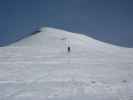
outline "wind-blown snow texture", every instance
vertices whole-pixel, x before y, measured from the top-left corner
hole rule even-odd
[[[40,33],[35,34],[16,43],[9,46],[0,48],[0,100],[82,100],[133,100],[133,49],[129,48],[124,48],[115,46],[98,41],[83,35],[64,31],[52,28],[43,28]],[[67,49],[66,49],[69,44],[72,48],[71,53],[67,53]]]

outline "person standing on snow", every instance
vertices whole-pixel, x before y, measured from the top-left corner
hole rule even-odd
[[[70,40],[68,38],[66,41],[67,48],[67,52],[70,53],[71,51]]]
[[[71,47],[69,45],[67,48],[68,53],[72,52],[71,51]]]
[[[69,42],[68,38],[64,37],[66,38],[63,38],[61,39],[65,41],[65,46],[68,48],[66,49],[69,54],[71,52],[70,41]]]

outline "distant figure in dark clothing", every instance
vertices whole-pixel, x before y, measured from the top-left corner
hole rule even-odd
[[[69,45],[67,48],[68,53],[70,53],[71,49],[71,47]]]

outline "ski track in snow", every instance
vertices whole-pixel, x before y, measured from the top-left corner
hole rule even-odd
[[[119,47],[104,43],[90,38],[83,35],[77,34],[72,33],[61,30],[50,28],[44,28],[41,33],[39,33],[26,39],[22,40],[15,44],[5,47],[0,47],[0,100],[82,100],[80,99],[87,100],[133,100],[133,49]],[[71,45],[72,49],[71,53],[67,53],[65,49],[67,45],[70,45]],[[67,44],[68,38],[70,43]],[[67,39],[64,42],[64,37]]]

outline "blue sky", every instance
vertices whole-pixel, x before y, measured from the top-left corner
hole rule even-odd
[[[0,45],[11,43],[29,34],[39,28],[45,26],[53,27],[63,29],[74,32],[82,33],[101,41],[110,43],[116,45],[124,46],[129,47],[133,47],[133,1],[131,0],[0,0]]]

